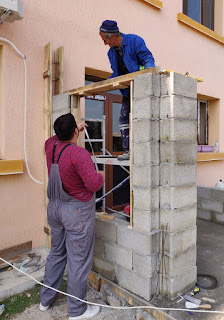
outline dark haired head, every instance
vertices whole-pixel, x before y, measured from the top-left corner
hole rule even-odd
[[[57,136],[59,140],[63,141],[67,141],[72,139],[74,135],[75,130],[77,127],[76,122],[74,116],[70,113],[66,113],[68,114],[65,114],[56,119],[54,123],[54,129]]]

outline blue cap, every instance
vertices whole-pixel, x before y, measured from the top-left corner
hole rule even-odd
[[[100,27],[100,31],[102,32],[109,33],[114,33],[119,32],[119,27],[118,29],[117,22],[115,21],[109,20],[105,20]]]

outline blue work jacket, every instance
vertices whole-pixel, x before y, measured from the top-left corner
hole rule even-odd
[[[155,67],[154,59],[152,54],[146,46],[144,40],[140,37],[136,35],[132,34],[122,34],[122,39],[123,59],[125,64],[129,72],[130,73],[134,72],[139,71],[139,67],[140,65],[145,67],[145,69],[151,67],[151,68]],[[119,76],[118,69],[117,53],[115,47],[111,47],[109,51],[108,50],[108,55],[113,72],[110,78]],[[128,96],[128,89],[120,89],[123,96]]]

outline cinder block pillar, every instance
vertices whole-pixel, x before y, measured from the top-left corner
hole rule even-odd
[[[160,119],[160,226],[160,230],[164,230],[161,237],[160,248],[160,261],[163,261],[163,269],[161,264],[159,269],[160,277],[164,281],[160,281],[160,294],[167,295],[172,299],[190,288],[195,284],[197,275],[196,260],[196,226],[197,204],[197,189],[196,185],[197,153],[197,80],[175,73],[171,73],[166,75],[161,75]]]

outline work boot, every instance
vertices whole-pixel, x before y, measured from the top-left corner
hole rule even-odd
[[[90,319],[94,318],[100,311],[100,307],[98,306],[89,305],[88,304],[87,309],[82,315],[75,317],[69,317],[69,320],[75,320]]]
[[[43,306],[40,302],[39,309],[41,311],[47,311],[49,307],[49,305],[47,306]]]
[[[120,161],[125,160],[129,160],[129,151],[127,151],[123,154],[118,156],[117,159]]]

